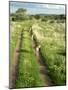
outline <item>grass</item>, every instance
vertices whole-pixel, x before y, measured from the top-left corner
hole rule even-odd
[[[22,38],[20,52],[18,53],[20,53],[18,65],[17,69],[18,67],[17,77],[15,85],[16,87],[14,88],[28,87],[32,87],[43,86],[44,84],[42,80],[41,79],[39,72],[39,70],[37,62],[36,57],[33,51],[31,38],[30,37],[30,33],[29,31],[31,26],[32,26],[33,34],[34,34],[34,38],[36,41],[37,45],[39,45],[40,43],[41,49],[40,47],[41,53],[44,59],[44,63],[46,64],[48,69],[48,73],[53,81],[54,84],[57,85],[65,85],[65,77],[66,79],[65,74],[66,74],[65,67],[65,61],[66,63],[65,58],[65,24],[61,23],[52,23],[48,22],[40,21],[39,22],[35,20],[35,22],[30,20],[25,21],[23,22],[24,21],[20,22],[11,22],[10,29],[10,63],[12,66],[13,62],[13,57],[16,45],[18,40],[22,30]]]
[[[34,54],[32,47],[32,43],[30,37],[30,33],[29,35],[28,29],[26,29],[21,33],[23,33],[22,40],[22,42],[20,52],[19,64],[18,69],[18,73],[16,83],[16,88],[23,87],[29,87],[42,86],[43,83],[40,77],[39,72],[38,66],[35,55]]]
[[[36,60],[36,56],[35,56],[33,51],[32,44],[30,36],[29,29],[32,23],[29,23],[32,21],[26,21],[22,22],[11,22],[10,29],[10,62],[11,66],[10,69],[12,67],[13,63],[13,57],[16,46],[18,40],[20,35],[21,35],[21,31],[23,36],[22,37],[20,52],[19,60],[18,67],[17,66],[18,70],[17,79],[16,78],[15,88],[17,88],[21,87],[19,88],[24,87],[30,87],[34,86],[32,87],[39,86],[43,85],[43,83],[40,77],[39,72],[38,65]]]
[[[12,22],[10,25],[10,63],[12,66],[14,52],[16,47],[17,42],[20,35],[21,30],[21,26],[19,22]]]
[[[60,23],[55,23],[41,22],[41,21],[36,24],[37,23],[35,23],[32,28],[33,30],[33,32],[38,43],[39,45],[40,43],[41,48],[40,48],[42,56],[44,57],[44,61],[46,65],[47,64],[48,69],[48,73],[52,79],[54,84],[57,85],[65,85],[66,81],[65,80],[66,76],[65,78],[65,27],[64,25],[66,24]]]
[[[21,32],[23,28],[26,28],[26,24],[28,27],[28,24],[30,28],[31,23],[30,22],[32,21],[28,20],[26,21],[22,22],[24,21],[20,22],[14,22],[10,21],[10,46],[9,44],[10,50],[10,65],[12,65],[13,61],[13,57],[16,46],[18,40],[20,36]]]

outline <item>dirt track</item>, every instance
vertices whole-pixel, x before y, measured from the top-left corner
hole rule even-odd
[[[35,44],[34,39],[32,45],[33,46],[35,55],[36,55],[37,61],[38,63],[40,76],[42,80],[44,83],[43,87],[44,86],[52,86],[53,85],[51,80],[47,73],[47,69],[43,61],[40,53],[38,48]],[[38,49],[38,50],[37,51],[37,49]]]
[[[13,58],[13,62],[11,66],[10,64],[10,71],[9,75],[10,73],[9,78],[9,86],[10,88],[14,88],[15,86],[15,82],[17,74],[17,69],[19,56],[19,52],[18,52],[20,49],[21,37],[20,35],[18,38],[18,39],[17,43],[14,54]]]
[[[15,82],[17,77],[17,73],[18,63],[19,57],[20,51],[19,53],[20,50],[22,38],[22,34],[21,34],[18,39],[17,44],[15,50],[13,59],[13,63],[10,68],[10,71],[9,75],[10,73],[9,77],[10,75],[9,80],[9,85],[10,83],[9,87],[11,88],[15,88]],[[52,84],[51,80],[48,75],[47,73],[47,69],[41,57],[39,50],[37,51],[36,47],[37,49],[37,45],[35,48],[35,43],[36,42],[32,41],[32,46],[34,50],[34,52],[36,56],[39,68],[39,73],[41,78],[44,83],[43,87],[44,86],[52,86]]]

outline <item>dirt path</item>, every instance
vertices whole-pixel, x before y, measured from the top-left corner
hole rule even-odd
[[[15,83],[17,72],[17,67],[18,63],[19,53],[18,51],[20,50],[21,36],[20,37],[19,35],[18,40],[15,50],[13,59],[13,63],[14,64],[10,65],[10,70],[9,75],[10,73],[9,78],[9,86],[10,88],[14,88],[15,87]]]
[[[49,77],[47,73],[47,68],[44,63],[40,55],[39,51],[36,51],[36,54],[38,61],[40,73],[40,75],[44,83],[44,86],[52,86],[52,83],[50,78]]]
[[[18,40],[15,50],[13,60],[13,64],[11,65],[9,75],[10,73],[9,78],[9,87],[11,88],[15,88],[15,83],[17,76],[17,69],[19,56],[19,51],[21,46],[22,34],[21,34],[18,39]],[[42,58],[39,52],[39,50],[38,52],[36,48],[38,47],[35,47],[35,43],[33,40],[32,45],[33,46],[35,55],[36,55],[39,66],[39,71],[41,78],[44,83],[43,87],[44,86],[52,86],[52,84],[51,80],[47,74],[47,69],[43,62]]]
[[[40,54],[39,50],[38,49],[37,51],[38,47],[37,48],[34,41],[33,40],[32,47],[33,45],[35,55],[36,55],[39,66],[39,68],[40,76],[42,80],[44,83],[43,87],[44,86],[52,86],[53,85],[50,78],[47,73],[47,69],[44,63]]]

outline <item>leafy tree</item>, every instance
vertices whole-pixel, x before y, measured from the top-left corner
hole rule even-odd
[[[18,14],[22,14],[22,15],[26,14],[26,9],[22,8],[20,8],[15,12]]]
[[[26,11],[28,10],[21,8],[20,8],[13,14],[11,14],[12,18],[12,21],[18,20],[22,21],[20,20],[25,20],[27,18]]]
[[[40,15],[34,15],[34,16],[36,19],[40,19]]]

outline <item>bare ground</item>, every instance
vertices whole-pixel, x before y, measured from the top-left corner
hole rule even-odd
[[[44,63],[39,52],[39,50],[38,52],[36,48],[38,47],[35,47],[35,43],[33,41],[32,46],[34,48],[34,52],[36,56],[39,68],[39,70],[40,76],[44,84],[43,86],[52,86],[53,85],[51,80],[49,76],[48,75],[47,68]]]
[[[11,66],[10,64],[9,77],[9,86],[10,88],[14,88],[15,87],[15,83],[17,72],[18,60],[19,56],[19,52],[18,52],[20,48],[20,40],[21,40],[19,36],[17,43],[14,54],[13,58],[13,62]]]
[[[18,40],[15,50],[13,60],[13,64],[10,66],[9,75],[10,73],[9,78],[9,86],[10,88],[14,88],[15,87],[15,83],[17,76],[17,69],[19,56],[19,53],[21,41],[21,37],[19,37]],[[42,80],[44,83],[43,87],[44,86],[52,86],[52,83],[50,78],[47,73],[47,69],[46,66],[45,66],[40,54],[39,51],[36,50],[37,47],[35,47],[35,43],[33,41],[32,46],[34,48],[34,52],[37,58],[37,61],[39,66],[39,70],[40,76]]]

